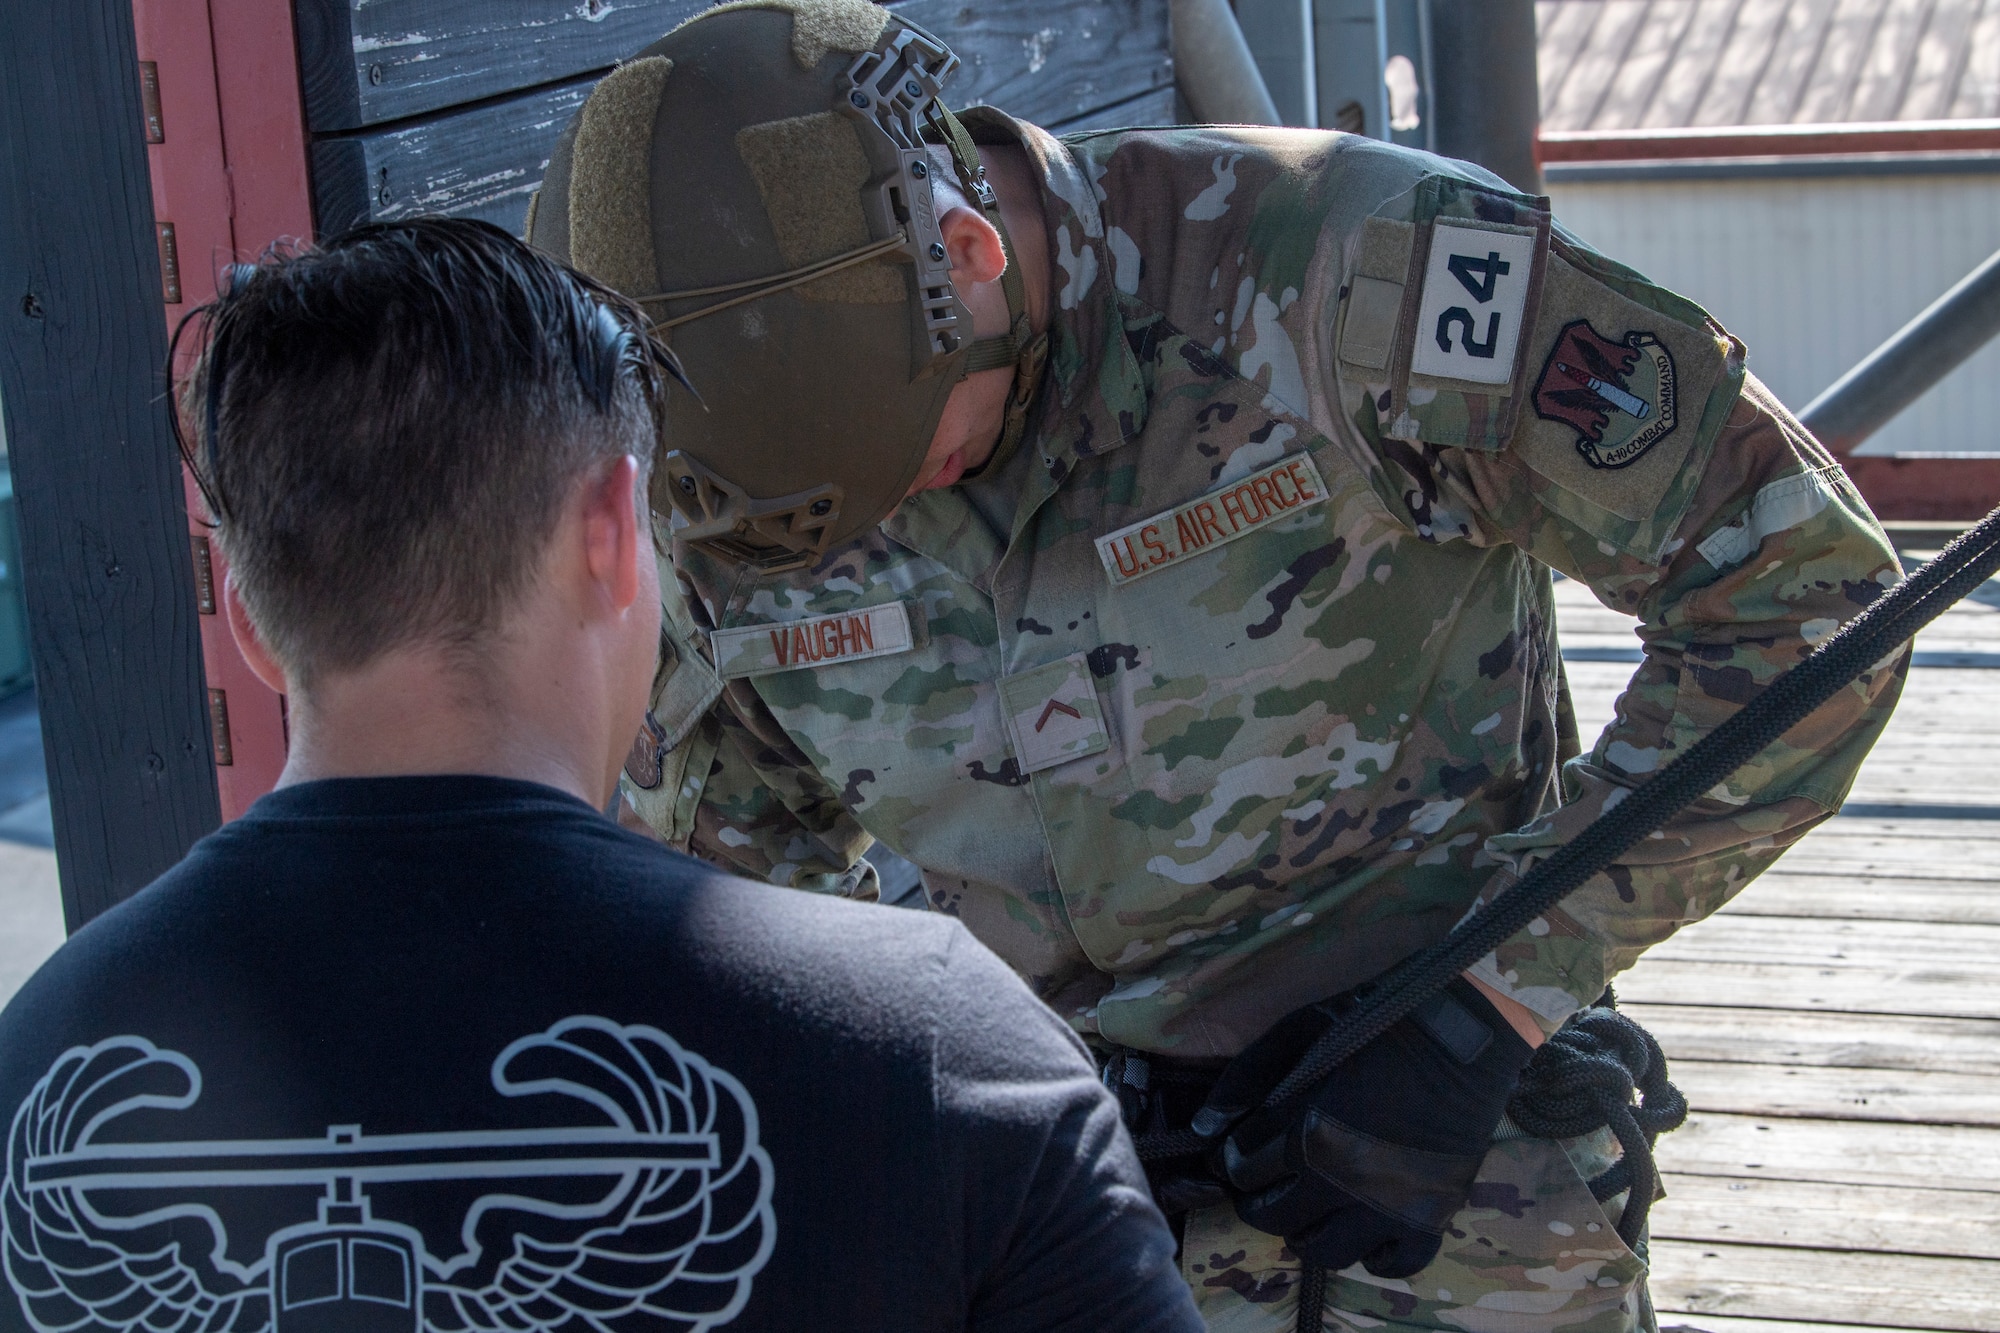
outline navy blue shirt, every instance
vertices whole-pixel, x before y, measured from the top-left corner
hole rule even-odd
[[[1189,1330],[1201,1328],[1117,1113],[1075,1037],[953,920],[824,899],[735,880],[621,830],[579,801],[535,785],[479,776],[321,781],[274,792],[143,892],[78,932],[0,1014],[0,1102],[10,1125],[1,1218],[12,1300],[0,1301],[0,1329],[449,1330]]]

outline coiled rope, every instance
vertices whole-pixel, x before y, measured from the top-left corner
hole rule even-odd
[[[1575,1139],[1609,1125],[1623,1150],[1619,1161],[1587,1183],[1594,1198],[1602,1203],[1629,1189],[1630,1193],[1616,1227],[1621,1240],[1643,1261],[1647,1260],[1645,1231],[1657,1175],[1652,1149],[1659,1135],[1679,1128],[1688,1114],[1688,1101],[1668,1079],[1664,1055],[1650,1032],[1615,1010],[1615,1001],[1608,987],[1603,1000],[1578,1014],[1535,1052],[1507,1108],[1507,1116],[1518,1129],[1535,1138]]]

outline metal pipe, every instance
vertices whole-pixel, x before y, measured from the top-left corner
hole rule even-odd
[[[1319,79],[1313,5],[1314,0],[1298,0],[1298,40],[1301,59],[1303,87],[1300,126],[1317,129],[1321,124],[1318,100]]]
[[[1424,106],[1423,116],[1424,148],[1431,152],[1438,152],[1437,101],[1435,90],[1435,70],[1436,66],[1432,20],[1432,0],[1417,0],[1421,81]]]
[[[1491,170],[1526,194],[1541,194],[1542,182],[1536,147],[1539,115],[1534,0],[1431,0],[1433,113],[1436,121],[1435,150],[1443,155],[1472,161]]]
[[[1391,140],[1391,103],[1387,85],[1383,76],[1389,59],[1388,40],[1388,20],[1386,0],[1374,0],[1373,24],[1375,53],[1374,66],[1376,76],[1374,80],[1375,110],[1372,120],[1373,136],[1386,141]]]
[[[1312,0],[1238,0],[1233,13],[1280,117],[1288,125],[1308,127],[1318,126],[1317,89]]]
[[[1227,0],[1172,0],[1170,18],[1177,82],[1197,121],[1204,123],[1274,125],[1283,123]]]
[[[2000,252],[1995,253],[1823,392],[1799,414],[1802,422],[1835,454],[1846,454],[1863,442],[2000,333]]]

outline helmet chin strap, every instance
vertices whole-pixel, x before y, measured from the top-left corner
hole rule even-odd
[[[1005,464],[1025,433],[1028,413],[1046,361],[1048,338],[1046,332],[1035,334],[1028,314],[1024,281],[999,204],[973,141],[956,116],[938,102],[933,102],[927,118],[949,152],[964,194],[976,202],[1000,238],[1006,262],[1001,281],[1011,324],[1008,333],[974,340],[960,373],[962,377],[1012,365],[1016,375],[1005,406],[1001,431],[992,455],[977,468],[965,471],[962,480],[972,480]]]

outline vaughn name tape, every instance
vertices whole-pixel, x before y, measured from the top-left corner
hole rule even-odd
[[[726,680],[907,652],[914,644],[909,613],[905,603],[893,602],[848,612],[780,622],[764,622],[715,630],[710,633],[718,672]]]
[[[1174,508],[1096,539],[1097,550],[1110,582],[1116,587],[1180,562],[1325,501],[1326,488],[1309,454],[1291,455],[1223,487]]]

